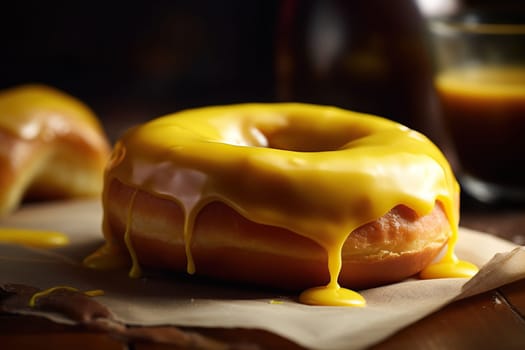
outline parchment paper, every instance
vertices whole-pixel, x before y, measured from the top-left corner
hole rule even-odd
[[[62,231],[70,236],[71,244],[64,248],[49,250],[32,249],[0,244],[0,283],[19,283],[45,288],[61,285],[67,285],[83,290],[103,289],[106,295],[95,298],[110,309],[118,320],[132,325],[163,325],[256,328],[273,332],[311,349],[360,349],[374,344],[452,301],[486,291],[525,277],[525,248],[489,235],[461,228],[457,250],[458,256],[483,268],[472,280],[460,279],[410,280],[388,286],[361,291],[368,303],[367,308],[326,307],[308,306],[297,303],[294,295],[283,295],[278,292],[217,283],[184,276],[151,276],[139,279],[129,279],[125,271],[99,272],[83,268],[79,262],[103,242],[100,229],[101,209],[98,201],[67,201],[27,206],[11,216],[0,221],[0,226],[44,229]],[[47,316],[58,322],[68,321],[47,313]]]

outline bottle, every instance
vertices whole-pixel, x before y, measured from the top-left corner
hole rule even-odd
[[[293,101],[332,105],[360,112],[376,114],[399,122],[437,138],[440,132],[435,115],[435,100],[432,84],[432,69],[425,37],[424,22],[416,4],[411,0],[399,0],[394,2],[387,0],[349,1],[339,0],[308,0],[304,1],[284,0],[280,9],[276,42],[277,98],[282,101]]]

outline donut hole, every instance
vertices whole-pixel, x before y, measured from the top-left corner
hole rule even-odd
[[[263,136],[266,140],[265,147],[282,150],[301,152],[315,152],[336,151],[341,149],[347,144],[355,140],[366,136],[371,133],[367,130],[351,127],[347,124],[338,126],[330,123],[312,123],[296,122],[292,120],[287,123],[278,127],[269,127],[266,125],[261,125],[257,127],[257,133]]]
[[[374,133],[374,126],[369,123],[360,123],[350,118],[341,117],[340,115],[331,113],[320,113],[306,117],[300,113],[284,113],[261,111],[255,112],[240,112],[236,114],[226,114],[216,120],[209,121],[213,129],[213,141],[237,146],[254,147],[261,147],[281,150],[301,152],[319,152],[336,151],[343,148],[349,143]]]
[[[351,132],[344,128],[335,128],[331,127],[319,128],[314,128],[306,123],[302,124],[292,124],[280,129],[265,134],[267,138],[269,148],[292,151],[303,152],[314,152],[335,151],[340,149],[354,138]]]

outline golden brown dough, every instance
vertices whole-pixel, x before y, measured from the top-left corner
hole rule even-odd
[[[80,101],[56,89],[42,85],[25,85],[0,92],[0,170],[0,215],[13,211],[25,197],[40,198],[60,198],[98,196],[101,192],[103,183],[103,171],[109,155],[109,144],[100,124],[93,112]]]
[[[285,229],[255,223],[243,217],[223,203],[213,202],[201,210],[195,224],[191,247],[198,274],[224,280],[238,281],[293,290],[298,290],[327,283],[329,278],[326,252],[314,242]],[[442,206],[438,203],[432,212],[421,217],[405,206],[398,206],[382,217],[359,228],[349,235],[342,252],[343,269],[338,279],[342,286],[352,288],[368,287],[401,280],[419,272],[435,258],[446,243],[451,233],[450,224],[443,211]],[[186,257],[184,249],[183,224],[184,218],[180,207],[172,201],[154,196],[144,191],[137,191],[134,201],[130,235],[140,263],[145,266],[182,271],[186,271]],[[108,239],[118,244],[123,251],[127,251],[122,238],[126,228],[129,203],[135,189],[114,179],[109,188],[109,200],[105,208]]]

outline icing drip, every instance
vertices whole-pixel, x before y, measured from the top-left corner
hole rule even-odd
[[[69,244],[69,237],[60,232],[36,230],[32,229],[10,228],[0,228],[0,243],[4,243],[17,244],[27,246],[46,248],[65,246],[65,245]]]
[[[455,254],[455,246],[457,242],[458,236],[457,228],[453,228],[453,233],[449,239],[446,252],[441,260],[426,267],[420,274],[420,278],[424,279],[458,277],[459,278],[470,278],[478,272],[478,268],[474,265],[466,261],[459,260]]]
[[[132,229],[133,221],[133,208],[138,191],[136,189],[132,195],[130,199],[126,217],[126,226],[124,234],[124,240],[125,244],[130,256],[132,264],[131,268],[129,272],[129,276],[133,278],[139,278],[142,274],[140,265],[134,248],[131,239],[130,233]]]
[[[366,305],[365,299],[358,293],[345,288],[341,288],[337,280],[340,272],[342,263],[341,258],[341,252],[344,241],[332,247],[325,247],[328,253],[328,263],[330,278],[329,283],[325,286],[311,288],[301,293],[299,300],[303,303],[313,305],[351,306],[358,307],[362,307]]]
[[[28,305],[31,307],[35,307],[38,299],[44,297],[48,296],[57,291],[64,290],[69,291],[76,292],[80,291],[76,288],[67,286],[58,286],[43,290],[39,292],[34,293],[29,300]],[[89,290],[91,291],[87,291],[83,292],[84,295],[92,297],[104,295],[104,291],[100,290]]]

